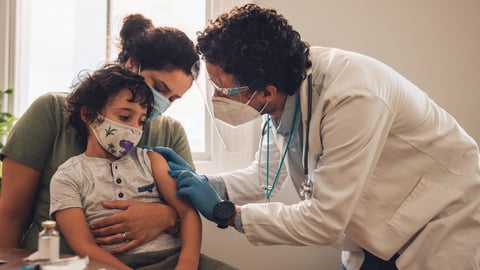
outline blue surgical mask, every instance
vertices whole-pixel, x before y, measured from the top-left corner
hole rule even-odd
[[[170,107],[171,103],[167,98],[157,91],[151,87],[150,88],[153,93],[154,97],[154,104],[152,110],[148,119],[153,120],[157,118],[162,114]]]
[[[153,87],[149,86],[153,94],[154,98],[154,104],[148,120],[154,120],[160,116],[162,114],[170,107],[171,103],[168,99],[156,90]],[[141,75],[141,64],[139,64],[138,69],[138,74]]]

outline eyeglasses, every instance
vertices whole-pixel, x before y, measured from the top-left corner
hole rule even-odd
[[[220,94],[227,95],[233,95],[238,93],[244,91],[250,90],[249,86],[243,86],[228,88],[218,87],[209,77],[207,72],[206,75],[212,86],[213,86],[214,90]],[[195,81],[198,77],[200,72],[200,64],[198,61],[192,66],[191,71],[192,75]]]
[[[224,88],[217,86],[210,78],[209,80],[210,82],[214,88],[215,91],[221,94],[226,95],[233,95],[243,91],[251,90],[250,89],[248,86],[244,86],[229,88]]]

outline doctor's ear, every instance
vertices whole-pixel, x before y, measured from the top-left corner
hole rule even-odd
[[[267,85],[262,91],[263,94],[265,98],[271,99],[275,98],[278,93],[278,88],[272,85]]]

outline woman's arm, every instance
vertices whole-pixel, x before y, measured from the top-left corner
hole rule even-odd
[[[201,221],[198,214],[185,198],[177,197],[176,193],[177,191],[175,180],[168,175],[168,166],[166,160],[158,153],[150,150],[148,153],[151,161],[151,165],[156,184],[158,189],[167,203],[177,210],[181,221],[180,238],[182,244],[181,251],[177,264],[176,269],[197,269],[199,261],[201,244]]]
[[[80,208],[68,208],[55,212],[55,217],[59,227],[71,249],[78,255],[83,257],[88,255],[92,259],[117,267],[120,269],[131,269],[111,254],[100,247],[96,242],[90,231],[82,209]]]
[[[42,174],[45,168],[43,163],[47,161],[54,140],[55,124],[59,121],[55,118],[57,111],[62,118],[62,113],[57,110],[60,106],[60,95],[46,94],[36,99],[28,109],[16,122],[9,134],[7,142],[2,150],[2,183],[0,197],[0,247],[20,247],[22,237],[29,225],[36,209],[36,200],[39,195],[39,191]],[[36,131],[33,139],[32,130]]]
[[[29,223],[32,213],[33,206],[36,195],[41,172],[7,157],[4,157],[2,164],[2,180],[0,192],[0,247],[20,247],[20,242],[23,234]]]

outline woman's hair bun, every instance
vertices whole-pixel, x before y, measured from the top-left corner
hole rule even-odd
[[[120,32],[120,36],[122,40],[130,40],[136,36],[145,33],[154,29],[154,26],[151,20],[147,18],[140,14],[133,14],[125,17],[123,21],[123,26]]]

